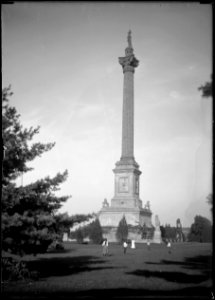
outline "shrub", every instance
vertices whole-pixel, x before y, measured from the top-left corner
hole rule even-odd
[[[2,258],[2,277],[3,281],[13,281],[30,279],[30,273],[24,262],[19,260],[16,260],[10,257],[6,257],[8,258]]]
[[[119,223],[116,234],[116,239],[117,237],[118,242],[122,243],[123,240],[127,240],[128,234],[128,226],[124,215],[123,217]]]
[[[83,241],[84,237],[83,232],[81,228],[80,228],[76,230],[75,233],[76,239],[78,243],[83,243]]]
[[[103,239],[102,230],[100,223],[98,219],[95,220],[95,221],[90,224],[89,237],[92,242],[96,244],[100,244]]]

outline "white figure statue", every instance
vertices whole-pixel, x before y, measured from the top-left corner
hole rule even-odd
[[[160,227],[160,223],[158,215],[155,215],[155,225],[156,227]]]

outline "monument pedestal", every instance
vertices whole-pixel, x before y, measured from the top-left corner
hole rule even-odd
[[[103,207],[99,213],[99,220],[102,228],[106,228],[105,238],[111,241],[116,241],[116,237],[114,237],[114,234],[119,224],[124,215],[129,228],[128,239],[133,239],[136,241],[142,241],[142,237],[141,232],[137,232],[134,228],[140,226],[144,224],[148,227],[152,227],[151,220],[151,212],[149,206],[146,208],[142,208],[142,202],[139,197],[139,177],[141,173],[139,170],[139,165],[135,162],[134,158],[121,158],[121,160],[116,163],[116,167],[113,171],[115,174],[115,194],[111,202],[111,206],[109,206],[106,200],[103,204]]]
[[[139,208],[129,208],[123,207],[125,208],[115,207],[103,207],[99,213],[99,220],[102,227],[118,227],[119,223],[123,217],[124,215],[126,220],[127,224],[134,227],[139,225],[142,226],[146,223],[147,227],[152,227],[151,220],[151,211],[145,209]]]

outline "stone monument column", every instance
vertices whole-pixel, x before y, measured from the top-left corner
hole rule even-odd
[[[129,31],[127,38],[128,44],[125,50],[125,57],[119,57],[119,63],[122,67],[123,73],[123,98],[122,121],[122,147],[120,160],[116,162],[115,167],[113,170],[114,174],[114,196],[111,200],[110,206],[105,199],[103,206],[99,214],[99,219],[103,229],[104,236],[108,238],[109,241],[116,241],[116,231],[120,221],[124,216],[129,227],[129,237],[131,240],[142,241],[142,237],[138,230],[137,226],[145,224],[148,227],[152,227],[151,218],[152,213],[148,202],[144,209],[142,206],[142,202],[139,196],[139,179],[141,172],[137,163],[134,157],[134,76],[135,68],[138,66],[139,62],[134,56],[131,38],[131,31]]]
[[[120,57],[119,62],[122,66],[124,75],[123,92],[123,107],[122,128],[122,151],[121,160],[134,161],[134,72],[139,63],[139,61],[134,57],[132,44],[131,41],[131,30],[128,33],[128,46],[125,50],[125,57]]]
[[[134,76],[135,68],[138,66],[139,62],[135,57],[133,53],[133,49],[131,39],[131,31],[129,31],[127,39],[128,41],[128,45],[125,50],[125,57],[119,57],[119,62],[122,67],[124,76],[123,89],[123,100],[122,123],[122,149],[120,161],[116,162],[116,168],[113,170],[115,174],[115,193],[114,197],[111,202],[113,207],[142,208],[142,202],[139,198],[139,176],[141,173],[139,166],[136,162],[134,158]]]

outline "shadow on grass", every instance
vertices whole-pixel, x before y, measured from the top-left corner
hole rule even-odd
[[[212,257],[208,255],[200,255],[198,256],[185,258],[185,260],[183,261],[164,260],[161,260],[161,262],[157,263],[150,262],[146,262],[146,264],[150,264],[167,265],[179,265],[183,267],[184,269],[199,270],[209,277],[212,275]]]
[[[198,275],[194,274],[192,274],[192,275],[181,272],[170,272],[142,270],[136,270],[133,272],[127,272],[127,274],[135,275],[139,276],[150,277],[155,277],[163,279],[170,282],[181,283],[199,283],[208,279],[208,277],[203,274]]]
[[[75,249],[50,249],[45,253],[48,254],[60,254],[69,253],[77,250]]]
[[[100,299],[104,298],[104,294],[108,299],[151,299],[155,298],[160,299],[181,299],[185,297],[188,299],[212,299],[212,289],[205,287],[198,286],[196,287],[192,287],[173,290],[164,290],[160,291],[156,290],[140,289],[129,289],[125,288],[107,289],[95,289],[80,291],[66,291],[68,292],[58,290],[53,293],[51,292],[43,292],[36,295],[35,294],[23,292],[18,295],[14,296],[10,292],[5,295],[4,299],[23,299],[21,300],[33,299],[37,300],[44,299],[80,299]]]
[[[105,296],[104,295],[104,293],[107,298],[112,298],[116,299],[118,297],[122,299],[127,299],[125,298],[134,299],[135,297],[139,298],[143,299],[151,298],[149,299],[156,298],[160,299],[160,297],[165,298],[165,296],[169,299],[174,298],[172,299],[177,298],[181,299],[181,297],[185,297],[185,296],[193,298],[198,296],[198,299],[211,299],[211,289],[204,287],[196,287],[194,288],[186,288],[174,290],[164,290],[160,291],[156,290],[140,289],[130,289],[124,288],[112,289],[108,289],[92,290],[76,292],[72,293],[73,298],[91,297],[95,297],[100,299]]]
[[[97,257],[91,256],[78,256],[76,257],[64,257],[42,258],[38,260],[32,261],[27,262],[27,267],[28,267],[30,271],[35,271],[39,273],[39,278],[42,278],[56,276],[64,276],[76,274],[82,272],[86,272],[103,269],[110,269],[114,267],[106,267],[102,265],[103,264],[105,263],[105,260],[99,259]],[[103,266],[98,266],[96,265],[101,265]]]
[[[186,269],[199,271],[202,273],[200,274],[188,274],[184,272],[166,271],[155,271],[143,270],[139,269],[132,272],[127,272],[127,274],[130,274],[138,276],[150,277],[154,277],[161,278],[170,282],[183,283],[200,283],[207,280],[212,278],[212,257],[210,256],[195,256],[197,257],[187,258],[183,261],[180,262],[171,260],[162,260],[159,262],[145,262],[145,264],[160,265],[160,266],[167,265],[172,265],[174,268],[174,265],[179,265]]]
[[[183,261],[166,260],[162,260],[159,262],[145,262],[145,264],[162,265],[179,265],[187,269],[196,269],[203,270],[207,269],[207,270],[212,268],[212,257],[208,255],[202,256],[204,255],[199,255],[201,256],[189,257],[187,258]]]

